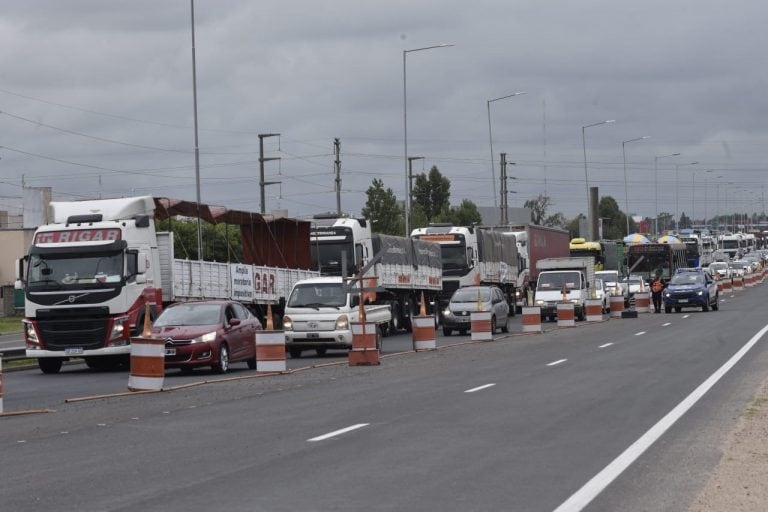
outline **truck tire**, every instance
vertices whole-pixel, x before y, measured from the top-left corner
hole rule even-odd
[[[41,371],[45,374],[55,374],[59,372],[63,363],[63,359],[59,358],[38,358],[38,364]]]
[[[289,353],[291,357],[292,358],[297,359],[301,358],[302,354],[302,350],[298,348],[289,348]]]
[[[401,328],[399,303],[395,301],[390,303],[391,320],[387,328],[388,335],[395,335]]]

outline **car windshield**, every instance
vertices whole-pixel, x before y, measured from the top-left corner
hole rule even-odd
[[[677,274],[671,279],[670,284],[673,285],[680,285],[703,284],[704,282],[704,276],[700,274]]]
[[[462,288],[455,292],[451,300],[453,302],[474,302],[478,300],[478,294],[481,301],[486,302],[490,301],[490,289],[486,288]]]
[[[715,270],[723,270],[727,269],[727,265],[723,263],[714,263],[710,265],[710,269]]]
[[[287,303],[287,307],[318,307],[322,306],[335,307],[345,306],[346,302],[346,294],[342,283],[314,283],[310,284],[302,284],[295,286]]]
[[[731,265],[732,268],[740,269],[744,269],[746,267],[746,263],[738,261],[737,262],[733,262]]]
[[[569,289],[574,289],[579,287],[580,283],[580,274],[577,272],[553,272],[551,273],[542,273],[539,277],[537,287],[540,290],[561,290],[565,286]]]
[[[194,304],[193,303],[176,305],[168,308],[157,318],[153,325],[156,327],[175,326],[187,326],[210,325],[221,323],[221,306],[218,304]]]

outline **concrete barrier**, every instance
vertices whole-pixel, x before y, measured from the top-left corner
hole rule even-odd
[[[130,359],[130,372],[128,386],[129,391],[159,391],[163,387],[165,371],[165,340],[150,338],[139,337],[131,338]]]
[[[285,372],[287,369],[285,349],[285,331],[281,330],[259,330],[255,332],[254,338],[256,357],[256,368],[257,372]]]
[[[743,290],[744,286],[744,278],[741,276],[734,276],[732,285],[734,291],[738,291]]]
[[[379,337],[378,329],[376,324],[371,322],[350,322],[352,334],[352,348],[348,353],[349,366],[357,366],[361,365],[365,366],[376,365],[380,364],[378,343]]]
[[[611,295],[609,299],[610,309],[610,318],[621,318],[624,310],[624,299],[623,295]]]
[[[586,317],[586,321],[590,322],[601,321],[603,320],[603,303],[601,299],[589,299],[585,301]]]
[[[434,316],[415,316],[412,320],[412,333],[413,349],[418,352],[423,351],[436,350],[436,333],[435,320]]]
[[[492,324],[491,326],[492,313],[488,311],[473,311],[470,316],[471,320],[471,341],[492,341],[493,339]]]
[[[522,332],[542,332],[541,313],[541,308],[536,306],[527,306],[522,308]]]
[[[575,326],[575,311],[574,304],[570,303],[557,303],[557,323],[558,327],[568,327]]]
[[[651,294],[648,292],[636,292],[635,295],[635,310],[639,313],[650,313],[651,298]]]

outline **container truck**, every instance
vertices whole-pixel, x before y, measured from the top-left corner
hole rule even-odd
[[[357,276],[328,276],[299,281],[294,286],[287,304],[283,324],[286,336],[286,346],[292,358],[299,358],[304,350],[315,350],[320,356],[330,349],[348,350],[352,345],[351,323],[359,320],[362,301],[366,320],[376,325],[378,341],[385,335],[394,333],[402,326],[410,330],[412,317],[418,313],[419,300],[423,296],[426,308],[428,303],[435,304],[442,287],[442,268],[439,245],[433,243],[400,237],[374,234],[370,239],[370,258],[366,266],[360,266]],[[361,287],[368,291],[359,292]],[[359,222],[351,224],[359,226]]]
[[[584,257],[548,258],[542,259],[537,262],[537,267],[539,271],[534,300],[534,305],[540,307],[542,320],[546,319],[555,320],[557,303],[565,300],[574,304],[575,315],[580,321],[585,319],[585,302],[594,286],[594,257]]]
[[[291,219],[267,219],[257,214],[215,208],[179,200],[142,196],[127,198],[51,203],[53,223],[37,228],[28,254],[17,262],[15,285],[25,293],[25,316],[23,323],[27,357],[36,358],[43,373],[58,373],[64,360],[81,356],[91,368],[110,368],[125,364],[130,351],[130,337],[138,334],[143,324],[147,304],[153,320],[171,301],[226,298],[243,302],[263,318],[267,304],[274,304],[278,315],[293,282],[318,274],[309,270],[309,223]],[[197,213],[207,220],[242,225],[244,264],[235,264],[175,259],[173,248],[173,233],[156,232],[155,218]]]
[[[498,232],[476,226],[454,226],[450,224],[432,224],[428,227],[414,229],[411,234],[412,239],[439,243],[442,262],[442,290],[439,300],[441,312],[445,309],[454,291],[463,286],[480,285],[496,285],[503,291],[509,304],[514,303],[518,277],[518,254],[515,239]]]

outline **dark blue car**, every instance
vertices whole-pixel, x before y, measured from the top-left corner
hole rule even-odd
[[[708,273],[702,269],[692,268],[688,269],[678,269],[667,285],[663,293],[664,308],[666,313],[671,313],[673,308],[679,313],[683,307],[691,307],[700,308],[704,311],[719,309],[719,296],[716,283]]]

